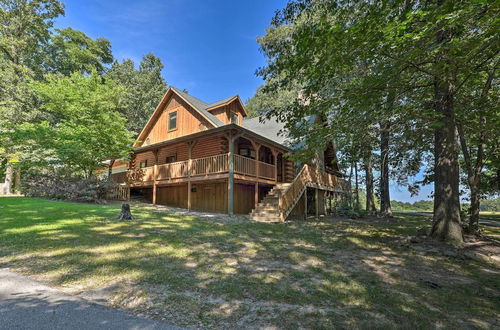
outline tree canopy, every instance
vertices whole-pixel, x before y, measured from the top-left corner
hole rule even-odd
[[[433,235],[443,240],[462,241],[460,218],[458,148],[457,123],[475,132],[471,104],[457,104],[474,94],[479,103],[481,92],[487,84],[488,72],[495,72],[498,62],[498,38],[496,18],[499,11],[498,3],[482,1],[432,1],[428,2],[395,0],[370,2],[360,1],[355,2],[306,0],[290,1],[286,7],[277,13],[261,43],[261,49],[268,59],[267,65],[257,72],[265,81],[265,85],[258,93],[270,96],[300,86],[300,92],[289,104],[268,109],[263,115],[274,116],[286,123],[292,132],[306,116],[314,114],[322,116],[328,120],[324,128],[300,129],[301,138],[305,139],[309,149],[332,137],[348,139],[346,145],[366,145],[370,139],[367,133],[386,127],[389,147],[395,159],[393,167],[405,169],[399,173],[414,173],[416,165],[426,153],[431,156],[430,181],[434,181],[434,220]],[[486,111],[487,107],[477,108],[484,123],[481,127],[482,134],[495,136],[497,110]],[[493,84],[485,97],[494,101],[498,92],[498,86]],[[359,152],[360,148],[340,149],[346,153]]]

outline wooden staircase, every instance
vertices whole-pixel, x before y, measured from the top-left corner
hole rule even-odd
[[[266,222],[280,222],[281,220],[279,209],[279,201],[280,197],[284,192],[292,183],[278,183],[272,188],[264,198],[250,214],[250,219],[255,221]]]
[[[271,190],[250,214],[250,220],[266,222],[284,222],[285,220],[296,205],[308,187],[313,187],[318,189],[343,193],[350,191],[350,187],[348,182],[332,174],[327,173],[323,171],[305,164],[291,183],[280,183],[274,186]]]

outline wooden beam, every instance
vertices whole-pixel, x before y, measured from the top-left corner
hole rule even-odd
[[[187,205],[188,210],[191,210],[192,204],[192,194],[191,190],[192,186],[191,182],[192,162],[192,151],[198,140],[195,140],[187,142],[188,146],[188,182],[187,187],[188,191],[187,196],[188,196]]]
[[[317,188],[315,188],[315,215],[316,219],[319,219],[319,189]]]
[[[255,208],[257,208],[258,204],[259,187],[259,186],[258,182],[255,182],[255,197],[254,195]]]
[[[157,185],[158,165],[158,149],[155,149],[153,152],[154,158],[153,177],[153,188],[152,199],[152,203],[154,206],[157,202]]]
[[[258,143],[253,141],[251,138],[246,138],[250,141],[255,152],[255,157],[256,175],[256,179],[260,178],[259,177],[259,155],[261,144]]]
[[[276,184],[278,181],[278,174],[277,157],[279,152],[274,148],[271,148],[271,151],[273,155],[274,161],[275,180]]]
[[[306,186],[303,195],[304,193],[304,220],[307,220],[308,210],[307,192],[307,187]]]
[[[228,160],[229,164],[228,169],[229,169],[228,174],[228,214],[232,217],[234,214],[234,149],[234,145],[237,139],[243,135],[243,133],[240,133],[232,137],[232,133],[229,137],[229,155]]]

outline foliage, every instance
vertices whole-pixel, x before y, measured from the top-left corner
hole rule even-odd
[[[266,83],[263,92],[271,95],[281,89],[289,89],[293,86],[302,86],[300,95],[287,107],[270,111],[267,115],[274,115],[286,123],[288,129],[297,131],[296,135],[305,141],[304,150],[316,150],[324,140],[336,137],[346,141],[338,145],[355,160],[360,156],[352,153],[371,151],[370,148],[358,148],[370,140],[372,130],[386,121],[398,130],[392,133],[404,147],[392,146],[397,156],[395,164],[399,178],[416,173],[424,152],[433,152],[435,165],[431,172],[435,186],[436,220],[433,235],[445,239],[461,241],[459,210],[458,158],[455,125],[457,121],[467,126],[469,112],[456,109],[454,102],[472,91],[481,91],[485,79],[474,80],[475,75],[483,75],[498,63],[498,38],[496,18],[499,10],[496,2],[460,1],[445,1],[429,2],[394,0],[370,2],[360,1],[349,2],[335,1],[304,0],[289,2],[287,6],[276,14],[267,33],[274,42],[261,44],[262,51],[268,58],[268,64],[258,71]],[[322,127],[316,126],[308,129],[300,125],[306,117],[314,114],[326,119],[328,123]],[[288,30],[287,38],[273,38],[275,30]],[[491,111],[483,114],[491,118]],[[445,188],[452,188],[451,195]]]
[[[433,208],[433,202],[430,200],[421,200],[410,203],[411,202],[391,201],[391,204],[394,210],[399,211],[415,211],[432,212]]]
[[[121,92],[121,88],[112,81],[105,81],[94,71],[90,76],[76,73],[67,78],[60,75],[48,75],[46,83],[36,83],[35,88],[40,98],[41,108],[44,114],[44,120],[37,123],[26,123],[20,126],[14,136],[19,141],[25,146],[25,152],[32,154],[41,151],[49,152],[42,159],[50,159],[50,153],[56,162],[88,177],[96,170],[102,167],[102,162],[107,159],[127,157],[132,141],[131,137],[125,126],[125,119],[118,112]]]
[[[113,59],[110,41],[104,38],[98,38],[94,40],[82,32],[69,27],[62,29],[56,29],[55,34],[51,37],[50,42],[47,46],[45,51],[48,57],[45,65],[48,72],[57,72],[65,75],[69,75],[75,72],[87,73],[88,74],[95,70],[100,74],[104,73],[105,65],[112,63]]]
[[[487,199],[483,200],[480,207],[481,211],[487,211],[496,212],[500,212],[500,197],[496,197],[496,198]]]
[[[32,119],[36,117],[37,112],[33,104],[34,94],[29,84],[37,77],[42,74],[42,64],[45,58],[44,49],[50,38],[50,30],[56,17],[64,13],[64,7],[60,1],[52,0],[33,0],[31,1],[0,1],[0,143],[1,147],[0,156],[7,158],[14,157],[16,152],[16,146],[8,138],[6,134],[10,133],[13,126]]]
[[[115,61],[105,77],[114,81],[123,87],[124,92],[122,101],[118,110],[127,120],[127,127],[135,136],[138,135],[155,109],[166,90],[166,83],[161,75],[161,71],[164,66],[159,58],[150,53],[144,56],[137,71],[135,68],[134,62],[129,59],[125,60],[121,63]]]

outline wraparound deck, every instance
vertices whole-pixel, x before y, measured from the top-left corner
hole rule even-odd
[[[230,171],[230,152],[218,155],[164,164],[129,170],[127,174],[128,181],[131,186],[147,186],[152,185],[156,180],[156,184],[175,183],[179,183],[189,181],[198,181],[227,178]],[[234,177],[243,180],[247,179],[254,182],[260,182],[270,184],[274,184],[278,182],[278,168],[276,165],[267,163],[239,155],[234,154]]]

